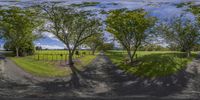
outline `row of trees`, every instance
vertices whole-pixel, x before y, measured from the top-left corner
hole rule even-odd
[[[159,37],[163,38],[170,48],[171,49],[175,48],[173,49],[177,50],[177,47],[181,49],[179,50],[187,53],[187,57],[190,57],[191,53],[191,50],[197,45],[200,40],[200,34],[199,29],[200,29],[198,21],[195,20],[193,21],[182,16],[174,18],[169,20],[163,21],[158,21],[156,18],[148,16],[148,15],[145,11],[141,9],[132,11],[130,11],[126,9],[121,9],[119,10],[115,10],[110,12],[108,18],[106,19],[107,27],[107,31],[111,33],[117,40],[121,45],[127,52],[129,57],[130,63],[134,63],[134,57],[137,50],[142,48],[149,38],[153,36],[154,36],[155,41]]]
[[[23,9],[15,7],[12,7],[8,9],[0,9],[0,35],[6,42],[5,47],[12,50],[16,52],[16,56],[19,56],[28,54],[32,54],[34,50],[33,41],[34,41],[42,36],[37,33],[48,32],[54,34],[59,40],[65,44],[66,48],[69,53],[68,58],[68,64],[71,69],[72,73],[72,78],[71,85],[76,86],[80,85],[78,69],[74,66],[74,62],[72,58],[76,50],[81,46],[86,45],[91,48],[94,54],[96,49],[100,48],[102,50],[112,49],[115,45],[111,43],[105,43],[103,36],[102,20],[98,18],[93,14],[89,11],[76,10],[76,9],[59,6],[54,4],[50,5],[44,5],[46,4],[33,8],[29,8]],[[134,58],[137,50],[142,48],[148,41],[149,37],[155,36],[156,40],[158,36],[164,38],[166,42],[171,45],[177,47],[177,46],[181,48],[181,51],[187,52],[188,57],[190,56],[190,52],[200,39],[199,38],[199,24],[191,21],[182,17],[179,17],[169,21],[165,22],[162,21],[160,22],[154,17],[149,16],[147,12],[142,9],[134,10],[121,9],[117,10],[110,11],[106,20],[106,30],[114,36],[119,43],[127,52],[130,60],[130,64],[134,63]]]
[[[33,42],[41,37],[41,32],[48,32],[54,34],[60,41],[64,43],[67,48],[68,54],[69,52],[68,59],[68,64],[71,69],[72,73],[72,78],[71,85],[75,86],[79,85],[78,70],[74,66],[73,56],[78,48],[83,45],[86,45],[90,47],[94,53],[97,48],[101,45],[104,44],[102,32],[102,23],[100,19],[96,17],[88,11],[82,11],[71,8],[67,8],[59,6],[55,4],[49,5],[44,4],[37,7],[29,8],[25,8],[11,7],[7,9],[0,9],[0,37],[6,41],[4,48],[15,51],[17,57],[27,55],[33,53],[34,49]],[[40,49],[42,48],[37,48]]]

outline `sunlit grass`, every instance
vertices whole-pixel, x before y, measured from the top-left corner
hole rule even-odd
[[[21,68],[27,72],[32,74],[36,76],[45,77],[59,77],[66,76],[71,74],[71,71],[69,67],[60,67],[53,64],[52,63],[52,62],[43,61],[34,59],[33,58],[32,56],[29,56],[25,57],[11,57],[11,61],[12,60]],[[81,70],[87,66],[96,56],[94,55],[88,55],[78,58],[81,62],[82,63],[75,63],[75,67],[76,67],[80,70]]]
[[[15,57],[11,58],[19,67],[28,72],[34,75],[39,76],[55,77],[60,76],[66,76],[69,72],[69,70],[61,69],[60,67],[60,69],[55,66],[52,65],[46,62],[47,63],[40,61],[39,61],[32,59],[29,57],[22,57],[18,58]]]

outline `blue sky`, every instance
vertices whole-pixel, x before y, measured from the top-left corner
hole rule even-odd
[[[81,9],[85,10],[92,9],[96,9],[100,10],[102,9],[108,11],[110,10],[123,8],[134,9],[142,8],[146,10],[152,16],[158,17],[159,19],[172,18],[175,16],[177,16],[183,13],[185,13],[185,16],[192,19],[194,17],[191,13],[183,11],[188,8],[187,7],[179,8],[177,8],[175,4],[183,2],[193,1],[197,4],[200,4],[200,0],[0,0],[0,5],[5,6],[21,6],[19,7],[29,6],[34,4],[39,3],[46,1],[61,1],[60,5],[69,5],[73,3],[89,2],[93,1],[94,2],[100,2],[100,4],[96,6],[81,8]],[[52,34],[48,33],[44,33],[44,35],[45,37],[36,41],[35,40],[35,45],[40,46],[44,47],[42,48],[57,49],[61,49],[65,47],[64,44],[57,39]],[[109,33],[105,32],[105,36],[108,38],[110,38],[110,37]],[[110,3],[117,3],[117,5],[110,5]],[[2,39],[0,42],[1,46],[3,43]],[[101,16],[104,18],[105,18],[105,16]],[[8,2],[8,1],[12,1],[13,2]]]

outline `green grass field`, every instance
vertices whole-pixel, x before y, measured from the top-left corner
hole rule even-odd
[[[138,51],[137,54],[137,61],[139,61],[139,63],[135,65],[130,66],[130,65],[125,64],[123,60],[127,57],[127,55],[125,51],[116,51],[113,50],[106,52],[106,54],[111,60],[111,61],[121,69],[122,69],[128,73],[130,73],[143,77],[160,77],[170,75],[186,67],[186,66],[197,54],[197,52],[192,52],[192,57],[188,58],[183,57],[184,55],[185,54],[180,52],[174,51]]]
[[[37,60],[47,60],[45,61],[49,60],[53,60],[51,61],[58,60],[67,60],[68,58],[68,51],[66,50],[39,50],[41,51],[36,51],[36,54],[33,56],[32,57]],[[75,59],[81,57],[85,55],[90,55],[91,53],[91,51],[85,50],[80,50],[79,53],[79,55],[74,54],[73,58]],[[97,52],[96,54],[98,54]]]
[[[70,75],[71,71],[69,67],[64,67],[59,65],[61,60],[63,63],[67,62],[63,59],[54,57],[55,59],[52,61],[47,61],[35,59],[35,55],[31,56],[23,57],[11,57],[11,61],[12,60],[20,67],[24,70],[36,76],[47,77],[58,77]],[[90,63],[96,56],[94,55],[87,55],[89,54],[82,56],[74,58],[80,60],[80,63],[75,63],[75,66],[79,69],[81,70],[82,69]],[[55,51],[46,51],[42,53],[45,54],[48,52],[50,54],[58,53],[63,54],[64,56],[65,51],[58,51],[58,52],[54,50]],[[42,54],[41,51],[40,53]],[[38,54],[38,51],[37,52]]]

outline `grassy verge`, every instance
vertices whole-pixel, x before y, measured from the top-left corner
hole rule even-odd
[[[124,70],[128,73],[130,73],[143,77],[160,77],[170,75],[186,67],[187,63],[191,61],[197,54],[198,53],[194,52],[192,53],[192,57],[188,58],[183,57],[184,54],[180,52],[164,51],[151,51],[145,52],[147,51],[141,51],[137,52],[137,61],[139,61],[139,63],[134,65],[129,65],[125,64],[123,60],[126,56],[126,54],[124,53],[120,53],[124,51],[110,51],[106,53],[113,63],[117,65],[119,68]]]
[[[45,77],[60,77],[69,75],[71,73],[71,69],[70,71],[69,67],[59,67],[55,65],[50,62],[46,62],[33,59],[33,57],[29,56],[27,57],[18,57],[20,58],[12,57],[11,60],[12,60],[21,68],[26,71],[36,76]],[[81,69],[90,63],[96,56],[92,55],[86,55],[86,56],[79,58],[81,62],[81,64],[75,64],[75,66],[79,69]]]

